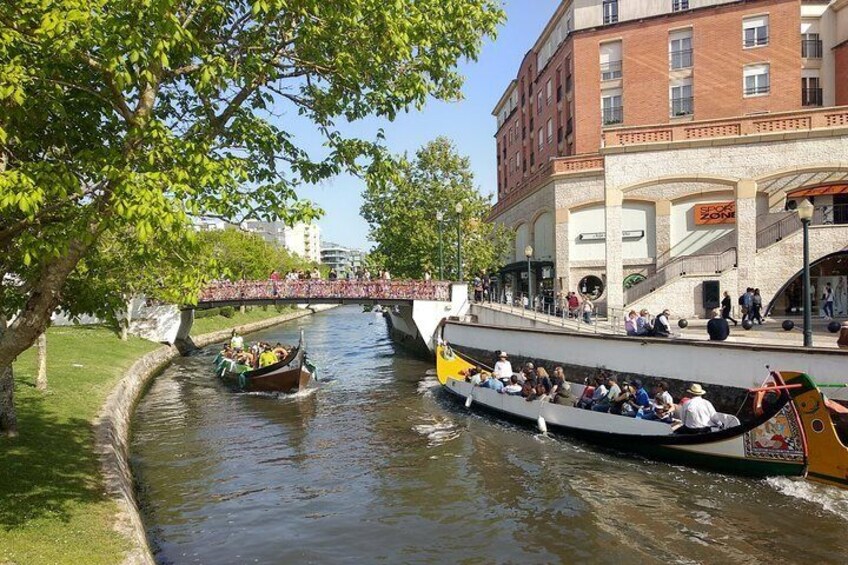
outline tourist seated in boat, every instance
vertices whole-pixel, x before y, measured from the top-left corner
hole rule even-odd
[[[529,395],[525,397],[527,401],[531,401],[538,400],[542,402],[549,401],[550,397],[546,388],[545,385],[539,382]]]
[[[620,386],[620,393],[614,398],[610,404],[609,411],[612,414],[629,416],[632,409],[631,402],[634,396],[635,390],[629,380],[624,380]]]
[[[524,399],[534,394],[535,390],[533,384],[526,380],[522,385],[522,389],[520,394]]]
[[[628,314],[625,320],[624,325],[627,336],[633,336],[637,335],[637,321],[639,317],[635,310],[631,310]]]
[[[543,384],[548,391],[552,389],[553,384],[551,380],[549,375],[544,367],[539,367],[536,371],[536,384]]]
[[[509,384],[504,387],[502,392],[507,395],[520,396],[522,392],[522,385],[519,384],[517,375],[512,374],[509,379]]]
[[[479,385],[481,381],[480,375],[481,371],[479,371],[475,368],[470,369],[464,369],[459,372],[460,376],[464,377],[465,381],[475,386]]]
[[[231,333],[230,346],[233,349],[237,351],[243,349],[244,343],[243,337],[239,335],[234,328]]]
[[[668,383],[664,381],[660,381],[657,386],[654,398],[648,407],[640,409],[636,416],[638,419],[654,420],[658,420],[670,423],[672,422],[674,410],[674,402],[672,397],[668,390]]]
[[[277,355],[273,351],[270,346],[266,346],[262,352],[259,357],[259,368],[270,366],[278,362]]]
[[[621,395],[622,391],[617,382],[617,378],[611,375],[606,378],[606,387],[607,391],[605,395],[597,401],[592,404],[591,410],[598,412],[609,412],[615,400]]]
[[[582,398],[578,403],[578,407],[588,409],[590,409],[606,395],[608,391],[604,383],[604,379],[601,377],[594,377],[592,380],[594,386],[587,387],[587,390],[592,389],[591,395],[587,398]]]
[[[513,375],[513,369],[511,363],[508,359],[507,351],[500,351],[498,355],[498,360],[494,366],[494,374],[496,378],[503,380],[509,380]]]
[[[694,434],[705,433],[711,431],[711,425],[713,418],[716,414],[716,410],[710,401],[704,398],[706,392],[699,383],[694,383],[685,391],[693,397],[690,400],[681,406],[681,417],[682,425],[674,431],[675,433],[682,434]]]
[[[288,356],[288,351],[281,343],[277,342],[273,350],[279,362],[283,360]]]
[[[575,400],[572,394],[570,383],[565,380],[564,370],[560,365],[554,368],[554,374],[551,379],[552,385],[550,394],[551,396],[551,401],[557,404],[569,406],[574,406]]]
[[[529,381],[534,387],[536,383],[536,372],[534,364],[531,362],[527,362],[524,367],[520,376],[519,377],[519,381],[523,383],[523,381]]]
[[[480,372],[480,382],[479,386],[483,388],[488,388],[500,392],[504,387],[503,383],[499,380],[493,377],[486,372]]]

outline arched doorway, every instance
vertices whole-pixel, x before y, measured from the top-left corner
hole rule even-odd
[[[823,293],[829,284],[834,296],[834,315],[839,316],[844,316],[848,314],[848,250],[842,250],[824,257],[811,263],[811,284],[812,312],[814,317],[821,314]],[[768,306],[767,311],[770,315],[789,316],[798,316],[803,314],[803,283],[802,278],[803,272],[799,271],[782,287]]]

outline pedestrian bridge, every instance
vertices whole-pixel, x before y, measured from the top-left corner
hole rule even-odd
[[[396,281],[376,280],[372,281],[326,280],[265,280],[261,281],[221,281],[210,284],[202,292],[196,305],[185,309],[204,309],[227,306],[282,304],[342,304],[391,305],[411,304],[416,301],[452,303],[454,288],[463,295],[467,292],[465,285],[441,281]]]
[[[464,316],[469,308],[467,284],[441,281],[394,281],[376,280],[372,281],[324,280],[265,280],[261,281],[217,281],[210,284],[202,291],[196,304],[184,306],[180,309],[171,306],[177,316],[162,316],[157,328],[149,333],[158,336],[155,340],[178,344],[181,348],[190,349],[190,338],[195,310],[226,306],[293,304],[354,304],[390,306],[389,317],[392,333],[397,337],[418,347],[422,346],[431,351],[435,350],[437,328],[444,318]]]

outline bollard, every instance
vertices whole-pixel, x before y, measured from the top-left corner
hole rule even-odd
[[[838,340],[837,341],[837,345],[841,348],[848,348],[848,321],[842,323]]]

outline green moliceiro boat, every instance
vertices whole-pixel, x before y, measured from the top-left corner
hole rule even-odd
[[[217,375],[231,388],[244,392],[292,393],[307,387],[314,373],[314,368],[307,360],[303,330],[300,339],[298,346],[290,350],[286,358],[274,364],[256,369],[245,365],[239,364],[219,353],[214,360]]]
[[[753,415],[744,422],[727,413],[719,416],[720,425],[711,432],[691,435],[675,434],[670,424],[592,411],[548,402],[527,401],[520,396],[512,396],[466,382],[463,376],[478,364],[446,344],[437,347],[437,375],[444,389],[471,409],[484,411],[505,419],[537,427],[542,430],[577,438],[591,443],[641,455],[654,459],[737,475],[760,477],[777,476],[806,476],[808,464],[808,449],[803,425],[789,390],[802,384],[785,385],[778,374],[773,374],[777,386],[761,395],[762,411],[747,410]],[[582,396],[584,386],[570,383],[575,397]],[[794,375],[793,379],[803,379],[810,380],[805,375]],[[756,394],[751,394],[748,401],[755,402]]]

